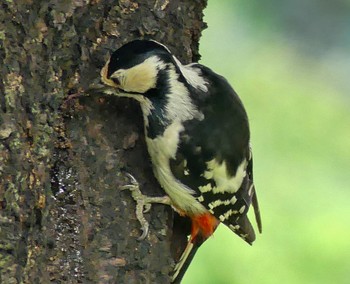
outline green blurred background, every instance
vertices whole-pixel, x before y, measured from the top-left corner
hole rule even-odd
[[[184,278],[183,284],[209,284],[318,283],[350,283],[350,82],[350,0],[314,0],[222,1],[210,0],[204,16],[209,28],[204,31],[200,46],[202,57],[201,62],[227,78],[243,100],[250,118],[255,168],[254,172],[263,220],[263,232],[251,248],[221,224],[213,237],[202,246]]]

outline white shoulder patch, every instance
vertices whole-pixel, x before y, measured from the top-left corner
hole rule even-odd
[[[171,121],[176,121],[178,120],[182,122],[188,120],[195,118],[199,120],[203,120],[203,113],[199,112],[195,105],[193,104],[189,94],[188,90],[184,84],[178,80],[179,75],[180,74],[176,73],[174,65],[171,64],[169,70],[167,70],[169,77],[169,84],[170,90],[168,94],[166,94],[168,101],[166,105],[166,117]]]
[[[182,65],[180,61],[174,56],[173,57],[181,72],[184,77],[189,84],[196,88],[202,90],[200,91],[208,92],[207,81],[201,76],[201,72],[199,68],[196,68],[192,66],[196,63],[192,63],[187,65]]]
[[[155,87],[157,82],[157,76],[158,72],[166,67],[164,63],[160,59],[158,56],[152,56],[143,61],[143,62],[128,69],[120,69],[115,72],[111,75],[111,78],[119,79],[120,83],[120,88],[128,92],[144,93],[150,89]]]

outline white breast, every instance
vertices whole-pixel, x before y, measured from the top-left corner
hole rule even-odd
[[[149,125],[148,116],[152,114],[152,105],[146,102],[140,101],[145,121],[146,143],[147,141],[148,150],[152,160],[154,173],[160,184],[172,200],[174,207],[188,214],[199,214],[207,211],[193,196],[195,192],[175,178],[172,172],[169,164],[171,159],[175,159],[180,137],[179,136],[183,128],[183,122],[193,119],[203,120],[203,114],[199,112],[191,100],[188,90],[182,82],[178,80],[180,75],[176,73],[174,65],[169,65],[167,70],[169,81],[168,80],[169,88],[168,93],[163,95],[168,99],[163,109],[166,120],[171,122],[165,126],[164,132],[153,139],[147,137],[147,126]]]
[[[166,128],[162,136],[158,136],[154,139],[146,138],[149,153],[151,157],[153,166],[154,173],[161,186],[169,196],[172,201],[175,208],[188,214],[199,214],[204,212],[207,210],[192,196],[195,192],[175,178],[171,171],[169,162],[171,158],[175,158],[179,139],[179,134],[183,128],[182,124],[177,120]]]

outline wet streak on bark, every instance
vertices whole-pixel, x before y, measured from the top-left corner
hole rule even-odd
[[[198,61],[198,41],[203,28],[202,11],[206,4],[206,0],[194,1],[131,1],[67,0],[32,1],[28,0],[8,1],[2,0],[0,4],[0,223],[0,283],[166,283],[174,261],[170,247],[172,232],[172,218],[171,209],[160,205],[154,207],[147,216],[151,222],[150,234],[144,242],[136,239],[141,234],[134,212],[134,204],[128,192],[118,190],[118,186],[127,183],[122,171],[129,171],[139,180],[144,193],[161,196],[162,192],[153,176],[143,137],[142,119],[138,105],[128,99],[106,98],[85,98],[64,103],[65,97],[81,88],[85,88],[97,76],[109,53],[124,43],[135,38],[152,38],[164,43],[184,62]]]

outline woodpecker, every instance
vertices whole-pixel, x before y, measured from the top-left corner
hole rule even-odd
[[[144,208],[150,209],[148,204],[155,202],[169,204],[181,215],[189,217],[193,223],[187,246],[175,267],[172,280],[176,281],[182,274],[193,251],[195,252],[202,243],[213,234],[219,223],[223,223],[246,242],[252,244],[255,239],[255,233],[247,215],[251,203],[254,209],[258,229],[261,233],[262,228],[257,196],[253,182],[252,161],[249,124],[245,109],[239,97],[224,77],[217,74],[207,67],[197,63],[184,65],[161,43],[151,40],[134,40],[122,46],[113,53],[101,71],[101,80],[104,86],[103,91],[110,95],[132,98],[139,102],[143,113],[145,139],[153,168],[154,174],[166,194],[164,198],[150,197],[144,196],[142,203],[137,205],[137,216],[143,227],[143,239],[148,233],[148,224],[141,214]],[[131,176],[132,184],[126,188],[138,188],[137,181]],[[139,203],[141,199],[134,196]]]

